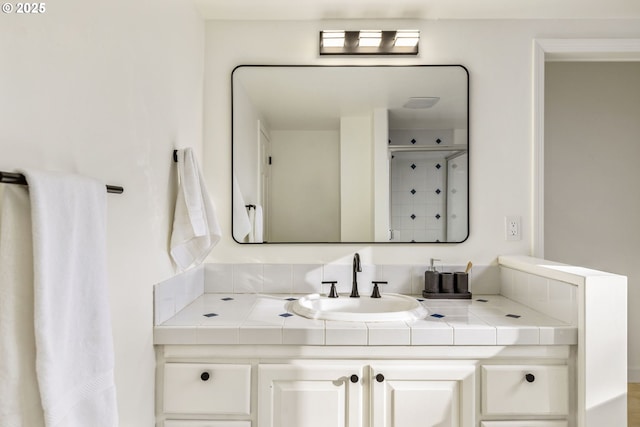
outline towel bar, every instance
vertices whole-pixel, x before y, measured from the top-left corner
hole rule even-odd
[[[24,175],[19,173],[5,172],[0,171],[0,183],[13,184],[28,185],[28,184]],[[122,194],[124,190],[123,187],[110,185],[106,185],[106,189],[107,193]]]

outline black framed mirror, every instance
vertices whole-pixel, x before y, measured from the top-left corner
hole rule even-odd
[[[466,241],[469,231],[469,77],[467,69],[460,65],[376,66],[330,66],[240,65],[232,71],[232,104],[233,238],[240,243],[456,243]]]

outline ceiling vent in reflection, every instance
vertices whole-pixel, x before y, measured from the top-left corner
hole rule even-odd
[[[440,99],[439,97],[411,97],[403,106],[403,108],[414,109],[425,109],[433,107]]]

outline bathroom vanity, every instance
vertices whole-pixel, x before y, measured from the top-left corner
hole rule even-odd
[[[526,257],[500,257],[501,295],[474,295],[473,300],[420,300],[429,313],[419,320],[374,322],[315,320],[291,314],[290,307],[302,295],[205,293],[154,328],[157,359],[157,427],[300,427],[363,426],[556,427],[579,427],[626,424],[626,277],[550,263]]]

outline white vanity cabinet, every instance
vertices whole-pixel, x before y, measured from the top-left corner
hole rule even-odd
[[[569,346],[400,347],[394,346],[360,347],[284,346],[167,345],[157,347],[158,365],[157,427],[503,427],[576,427],[574,384],[575,372]]]
[[[569,346],[447,347],[393,347],[241,346],[176,346],[158,347],[158,427],[519,427],[577,427],[572,418],[575,403],[571,393],[572,369]]]
[[[474,425],[475,413],[475,366],[469,363],[461,364],[426,364],[418,362],[397,363],[373,364],[371,368],[371,427],[392,427],[417,425],[447,427],[461,427]]]
[[[354,322],[323,321],[291,315],[288,309],[295,296],[283,295],[204,293],[176,314],[178,297],[191,279],[186,277],[157,286],[154,338],[157,359],[156,382],[156,427],[427,427],[557,427],[626,426],[627,419],[627,282],[624,276],[522,256],[500,256],[499,261],[500,295],[474,295],[474,300],[444,300],[422,301],[434,313],[420,322]],[[245,265],[241,265],[242,287],[263,276],[245,274]],[[204,382],[200,376],[206,369],[211,379]]]

